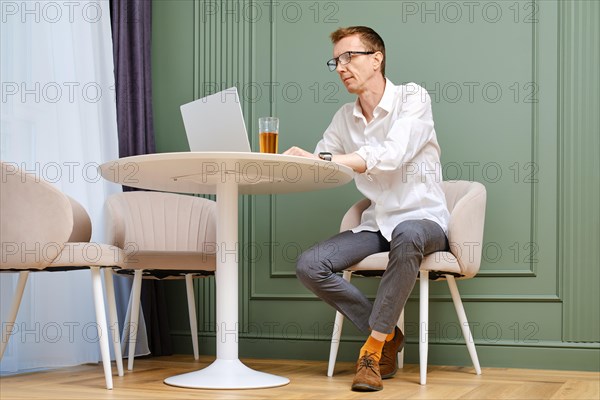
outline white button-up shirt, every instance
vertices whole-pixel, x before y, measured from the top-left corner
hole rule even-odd
[[[373,119],[367,124],[359,102],[345,104],[334,116],[322,139],[316,146],[315,153],[328,152],[335,154],[357,153],[366,161],[367,171],[355,174],[355,182],[358,189],[363,195],[371,200],[371,206],[362,213],[361,224],[352,231],[379,231],[390,242],[393,230],[400,223],[407,220],[426,219],[436,222],[447,232],[449,214],[441,185],[442,179],[440,153],[433,122],[430,97],[425,89],[414,83],[396,86],[387,78],[385,90],[381,100],[374,110]]]

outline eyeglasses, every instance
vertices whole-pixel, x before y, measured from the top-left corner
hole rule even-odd
[[[350,63],[351,59],[352,59],[352,55],[365,55],[374,54],[374,51],[348,51],[339,55],[338,57],[330,59],[327,63],[327,65],[330,71],[335,71],[337,67],[338,63],[342,65],[346,65],[346,64]]]

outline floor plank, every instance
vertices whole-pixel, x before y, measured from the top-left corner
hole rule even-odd
[[[288,377],[292,383],[278,388],[251,390],[208,390],[188,389],[169,386],[162,382],[167,377],[196,370],[205,367],[213,360],[209,357],[203,357],[197,362],[187,355],[136,359],[134,371],[126,371],[124,378],[114,375],[114,390],[105,390],[101,365],[87,365],[4,377],[0,378],[0,399],[7,399],[174,399],[194,399],[203,398],[231,400],[270,399],[362,399],[369,397],[380,399],[552,399],[600,399],[600,373],[592,372],[536,370],[496,368],[484,368],[482,376],[477,376],[472,368],[440,366],[429,366],[426,386],[419,385],[419,368],[415,365],[407,365],[393,378],[384,381],[384,390],[375,394],[351,392],[350,387],[353,377],[354,363],[337,363],[334,378],[326,377],[326,362],[289,360],[242,360],[249,366],[258,370]]]

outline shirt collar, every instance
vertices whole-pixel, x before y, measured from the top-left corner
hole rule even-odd
[[[389,113],[393,109],[393,105],[394,101],[396,88],[394,84],[390,80],[386,78],[386,84],[383,96],[376,108],[381,108]]]
[[[387,78],[385,78],[386,82],[384,93],[380,101],[376,107],[374,111],[375,116],[379,115],[378,108],[382,109],[388,113],[393,109],[393,105],[395,96],[395,92],[396,86]],[[353,112],[353,116],[359,118],[364,118],[360,104],[359,99],[357,98],[354,105]]]

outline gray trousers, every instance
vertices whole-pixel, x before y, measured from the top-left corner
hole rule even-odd
[[[329,239],[314,246],[301,254],[297,262],[296,274],[300,281],[321,299],[339,311],[367,335],[372,330],[388,334],[392,332],[418,277],[419,268],[423,257],[437,251],[448,250],[448,240],[442,228],[435,222],[423,219],[405,221],[399,224],[393,231],[390,243],[378,232],[365,231],[354,233],[350,231],[342,232]],[[352,266],[370,254],[389,251],[389,263],[381,279],[374,304],[352,284],[344,280],[338,273]]]

